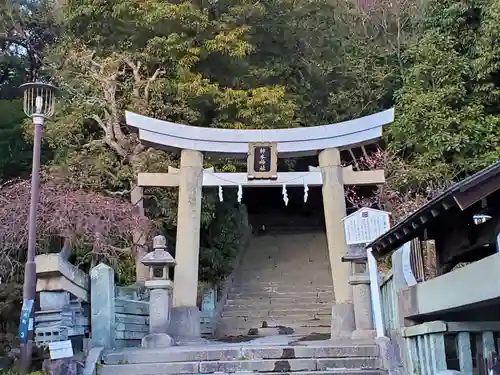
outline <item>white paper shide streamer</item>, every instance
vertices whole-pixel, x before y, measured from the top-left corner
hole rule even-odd
[[[218,191],[219,201],[222,202],[223,202],[223,190],[222,186],[219,185],[218,187]]]
[[[304,203],[306,203],[308,199],[308,194],[309,188],[307,184],[305,182],[304,184]]]
[[[241,203],[243,194],[242,187],[241,183],[240,185],[238,185],[237,199],[238,203]]]
[[[287,192],[286,184],[283,184],[282,189],[283,200],[286,206],[288,205],[289,200]]]

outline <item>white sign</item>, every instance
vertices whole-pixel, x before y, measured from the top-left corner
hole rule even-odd
[[[346,241],[347,245],[362,244],[368,244],[390,229],[389,213],[384,211],[377,210],[369,208],[363,208],[350,215],[346,216],[343,220]]]
[[[417,281],[414,276],[411,264],[411,242],[406,242],[402,247],[402,255],[401,259],[402,271],[404,278],[408,286],[412,286],[417,284]]]
[[[54,360],[57,359],[69,358],[73,357],[74,354],[71,340],[65,340],[67,341],[52,342],[48,344],[49,346],[50,358]]]

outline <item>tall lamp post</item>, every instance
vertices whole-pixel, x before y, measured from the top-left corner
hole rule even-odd
[[[56,88],[52,85],[40,82],[34,82],[21,85],[24,95],[24,100],[23,105],[25,114],[33,120],[34,130],[31,193],[31,199],[28,226],[29,235],[28,240],[27,258],[25,269],[23,291],[23,308],[20,325],[19,334],[22,346],[21,349],[21,365],[23,372],[29,372],[32,360],[33,338],[33,315],[34,301],[36,297],[36,266],[35,262],[36,248],[36,235],[37,211],[39,200],[40,167],[42,136],[42,130],[45,119],[49,118],[54,114],[56,93]]]

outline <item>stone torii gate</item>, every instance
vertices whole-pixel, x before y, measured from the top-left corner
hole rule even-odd
[[[384,183],[384,171],[355,171],[350,167],[341,167],[340,151],[373,143],[381,136],[383,126],[394,120],[394,110],[390,109],[369,116],[340,123],[314,127],[267,130],[242,130],[207,128],[183,125],[126,112],[126,124],[138,129],[140,139],[162,149],[181,153],[180,169],[169,168],[169,173],[138,173],[138,187],[132,194],[133,203],[142,200],[142,187],[168,187],[177,186],[179,190],[176,244],[176,258],[177,264],[174,281],[173,306],[171,313],[171,335],[175,337],[195,338],[200,336],[200,314],[196,304],[197,296],[202,186],[219,187],[220,194],[223,186],[238,186],[238,199],[241,199],[242,186],[282,186],[285,203],[287,203],[286,186],[304,186],[305,198],[309,186],[322,186],[325,222],[335,301],[332,311],[332,337],[350,335],[355,330],[352,289],[349,284],[350,266],[341,261],[347,250],[342,219],[347,214],[344,193],[344,185],[375,184]],[[203,169],[203,155],[246,158],[255,143],[269,147],[268,154],[273,147],[280,158],[319,154],[319,167],[309,167],[309,172],[277,172],[272,166],[265,171],[273,174],[267,179],[256,179],[248,173],[216,173],[213,168]]]

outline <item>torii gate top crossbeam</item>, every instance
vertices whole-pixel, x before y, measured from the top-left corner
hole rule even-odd
[[[379,138],[382,134],[382,126],[392,122],[394,118],[394,108],[360,118],[339,123],[322,126],[282,129],[248,130],[207,128],[179,124],[152,118],[127,111],[126,116],[126,121],[128,125],[139,129],[140,139],[171,150],[187,149],[216,154],[229,154],[246,158],[248,151],[248,144],[254,142],[276,142],[279,156],[298,156],[302,154],[310,154],[315,151],[330,148],[347,148],[352,145],[365,144]]]

